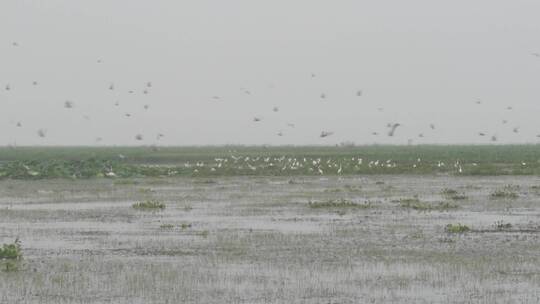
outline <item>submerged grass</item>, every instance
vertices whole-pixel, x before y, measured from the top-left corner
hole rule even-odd
[[[372,203],[368,201],[367,201],[363,203],[359,203],[351,201],[344,199],[339,199],[337,200],[330,200],[321,202],[309,201],[308,204],[309,207],[314,209],[335,208],[356,208],[365,209],[370,208],[372,207]]]
[[[132,205],[132,206],[134,209],[143,210],[162,210],[166,208],[166,205],[163,203],[158,201],[154,201],[148,200],[149,201],[139,202],[138,202]]]
[[[465,233],[470,231],[471,230],[470,227],[457,223],[459,224],[449,224],[445,227],[445,231],[448,233]]]
[[[496,190],[490,194],[490,198],[495,199],[516,199],[520,196],[515,192],[507,189],[499,189],[497,190]]]
[[[446,211],[459,208],[459,205],[451,202],[442,202],[434,203],[422,202],[419,198],[415,197],[413,198],[409,198],[401,199],[397,201],[402,208],[408,208],[419,211]]]

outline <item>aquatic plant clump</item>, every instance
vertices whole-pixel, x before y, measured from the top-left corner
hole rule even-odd
[[[22,250],[20,242],[21,241],[17,238],[13,243],[9,244],[3,244],[3,246],[0,250],[0,260],[18,260],[22,259]]]

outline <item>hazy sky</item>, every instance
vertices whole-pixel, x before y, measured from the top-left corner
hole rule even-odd
[[[160,143],[166,145],[217,144],[333,144],[345,141],[367,144],[374,142],[404,144],[411,138],[416,143],[488,143],[495,133],[501,142],[540,142],[540,57],[532,54],[540,52],[540,1],[504,0],[453,1],[419,0],[400,1],[236,0],[223,1],[95,0],[1,0],[0,8],[0,144],[39,145],[127,145]],[[388,137],[386,124],[392,122],[402,123],[394,137]],[[319,138],[322,130],[336,132],[331,137]],[[63,108],[67,99],[75,103],[72,109]],[[39,128],[47,129],[43,139],[36,134]],[[141,133],[145,139],[137,142],[135,135]],[[157,133],[162,133],[166,136],[157,141]],[[477,132],[485,132],[487,137],[479,137]]]

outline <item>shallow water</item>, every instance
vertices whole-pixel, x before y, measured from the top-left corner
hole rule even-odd
[[[540,185],[540,177],[515,177],[386,176],[320,177],[226,177],[203,181],[190,178],[171,178],[157,182],[143,179],[133,184],[117,184],[112,180],[0,181],[0,241],[7,243],[18,237],[22,240],[24,259],[18,272],[0,272],[0,303],[349,303],[538,303],[540,294],[540,192],[530,187]],[[401,206],[398,199],[416,197],[427,205],[451,200],[440,192],[447,187],[465,195],[467,199],[452,201],[459,208],[444,210],[419,211]],[[341,199],[357,203],[371,202],[370,208],[311,208],[307,203]],[[163,201],[167,207],[162,211],[143,211],[132,209],[131,204],[149,199]],[[492,199],[490,193],[510,184],[516,186],[517,199]],[[468,225],[473,230],[462,234],[447,233],[444,226],[458,223]],[[498,229],[497,223],[511,224],[509,228]]]

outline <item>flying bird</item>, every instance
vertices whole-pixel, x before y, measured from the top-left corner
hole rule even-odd
[[[325,99],[326,98],[326,94],[324,93],[323,92],[320,96],[321,99]]]
[[[148,110],[149,106],[150,105],[145,104],[147,105],[144,105],[144,109],[147,110]]]
[[[262,119],[258,117],[254,117],[253,120],[254,122],[258,122],[262,120]]]
[[[22,125],[20,121],[18,122],[17,122],[16,126],[18,127],[22,127]]]
[[[143,140],[143,136],[141,134],[137,134],[135,137],[135,139],[139,141]]]
[[[434,124],[430,124],[430,127],[431,129],[435,129],[435,125]]]
[[[320,135],[321,138],[324,138],[330,136],[334,134],[334,132],[326,131],[322,131]]]
[[[152,82],[147,82],[146,85],[148,88],[152,87]]]
[[[74,103],[72,101],[68,100],[67,99],[64,103],[64,108],[68,108],[69,109],[74,107]]]
[[[125,116],[127,117],[131,117],[131,114],[130,113],[126,113]]]
[[[360,97],[360,96],[364,95],[363,94],[362,90],[358,90],[356,93],[356,96]]]
[[[279,109],[276,105],[274,108],[273,106],[273,111],[276,112],[280,111],[279,110]]]
[[[109,87],[109,90],[114,90],[115,86],[114,88],[114,83],[111,83]]]
[[[295,124],[293,123],[287,123],[287,126],[293,128],[295,128]]]
[[[497,142],[497,137],[498,136],[494,135],[491,137],[491,141],[495,142],[496,140]]]
[[[282,135],[283,137],[283,132],[281,131],[280,131],[276,134],[281,137]]]
[[[38,82],[37,81],[33,81],[32,83],[34,86],[38,85]]]
[[[519,131],[519,127],[514,127],[513,130],[514,133],[518,133]]]
[[[418,136],[418,137],[423,138],[424,137],[423,133],[420,133]]]
[[[536,57],[540,58],[540,53],[533,53],[530,55],[532,55]]]
[[[5,87],[6,92],[7,91],[11,90],[11,87],[8,83]]]
[[[486,134],[482,132],[479,132],[478,135],[481,136],[485,136]]]
[[[42,138],[44,138],[46,136],[47,130],[43,129],[39,129],[37,132],[38,136]]]
[[[391,128],[388,133],[388,136],[392,137],[393,135],[394,137],[394,134],[396,130],[399,126],[400,126],[402,125],[398,123],[394,123],[390,128]]]

